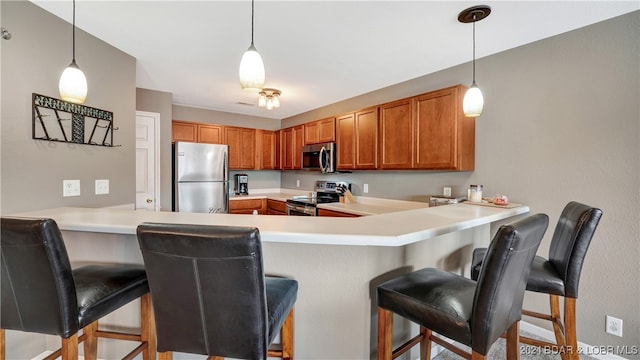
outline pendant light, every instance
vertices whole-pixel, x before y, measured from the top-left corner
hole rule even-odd
[[[240,63],[239,74],[240,83],[243,90],[258,92],[263,88],[265,80],[265,68],[261,57],[254,45],[254,0],[252,0],[251,32],[251,43],[249,48],[243,55]]]
[[[72,61],[68,67],[63,72],[59,81],[59,92],[62,100],[79,104],[83,104],[85,101],[87,93],[87,82],[84,74],[77,65],[75,58],[75,32],[76,28],[75,23],[75,0],[73,0],[73,24]]]
[[[466,117],[477,117],[482,113],[484,102],[482,93],[479,87],[477,86],[475,78],[475,23],[487,17],[491,12],[491,7],[484,5],[478,5],[466,9],[459,13],[458,20],[462,23],[473,23],[473,80],[471,85],[464,96],[463,105],[463,110]]]

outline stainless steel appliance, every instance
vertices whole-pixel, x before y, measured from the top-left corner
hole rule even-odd
[[[234,191],[236,195],[248,195],[248,175],[246,174],[235,174],[234,177]]]
[[[431,207],[444,205],[453,204],[465,201],[467,200],[466,197],[462,196],[452,196],[434,195],[430,195],[429,198],[429,206]]]
[[[228,151],[228,145],[207,144],[184,142],[176,142],[173,148],[174,152],[173,167],[173,211],[186,212],[215,213],[228,213],[229,207]]]
[[[308,196],[295,196],[291,199],[287,199],[287,214],[295,216],[317,216],[317,205],[323,203],[339,202],[340,198],[340,194],[337,189],[341,185],[349,189],[352,188],[350,184],[345,182],[327,181],[317,180],[313,192]]]
[[[332,173],[336,171],[336,144],[332,142],[328,143],[316,144],[303,146],[302,151],[302,170],[317,170],[323,173]]]

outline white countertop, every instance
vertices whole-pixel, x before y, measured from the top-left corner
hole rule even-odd
[[[461,203],[451,205],[383,213],[384,214],[351,218],[313,217],[262,215],[214,214],[161,212],[138,210],[106,208],[85,208],[67,207],[27,212],[13,215],[27,217],[52,218],[57,222],[61,230],[124,234],[135,234],[137,225],[143,222],[155,222],[256,227],[260,229],[262,241],[335,245],[376,246],[401,246],[427,239],[440,235],[490,223],[528,212],[530,208],[523,206],[509,209],[490,207]],[[334,207],[353,208],[364,204],[347,204],[335,203]]]

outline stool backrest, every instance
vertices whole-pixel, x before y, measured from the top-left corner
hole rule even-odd
[[[552,239],[549,251],[549,260],[556,269],[564,281],[566,297],[577,298],[581,271],[587,251],[600,219],[602,215],[602,210],[576,202],[569,202],[563,210],[556,226]]]
[[[175,351],[206,355],[250,359],[266,359],[268,347],[267,309],[261,243],[258,228],[216,226],[160,224],[143,223],[137,229],[138,238],[144,261],[155,313],[158,352]]]
[[[548,226],[548,216],[544,214],[536,214],[506,225],[501,226],[491,242],[486,254],[478,279],[475,292],[471,322],[472,349],[485,355],[493,343],[516,321],[521,319],[522,304],[528,276],[534,258],[544,234]]]
[[[57,335],[67,338],[78,331],[78,310],[75,286],[70,263],[60,230],[53,219],[35,219],[2,217],[0,225],[1,276],[1,328]]]

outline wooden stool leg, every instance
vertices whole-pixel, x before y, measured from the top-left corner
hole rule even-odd
[[[94,321],[94,322],[88,325],[83,328],[83,334],[85,335],[85,339],[83,343],[84,353],[84,359],[89,360],[97,360],[97,345],[98,339],[95,335],[95,333],[98,329],[98,321]]]
[[[565,330],[566,346],[568,351],[569,359],[574,360],[578,360],[579,356],[577,340],[576,325],[576,298],[569,298],[565,297],[564,316]]]
[[[432,332],[431,330],[421,326],[420,331],[423,337],[420,346],[420,359],[423,360],[430,360],[431,358],[431,336]]]
[[[520,360],[519,330],[519,321],[517,321],[511,325],[507,331],[506,342],[506,354],[507,360]]]
[[[173,358],[173,353],[170,351],[166,351],[168,352],[159,352],[157,353],[158,357],[158,360],[172,360]]]
[[[78,334],[76,333],[68,338],[62,338],[62,346],[61,348],[62,360],[78,360]]]
[[[392,360],[392,342],[393,320],[393,314],[392,312],[379,307],[378,308],[378,329],[377,352],[377,360]]]
[[[474,351],[473,351],[471,355],[471,360],[486,360],[486,356],[484,355],[482,355]]]
[[[5,345],[5,329],[0,329],[0,360],[5,360],[5,350],[6,352]]]
[[[156,360],[156,339],[155,322],[150,293],[147,293],[140,298],[141,329],[141,341],[146,342],[146,346],[143,351],[143,360]]]
[[[281,335],[282,357],[283,360],[293,360],[294,356],[294,308],[292,308],[286,318],[281,329]]]
[[[564,331],[560,314],[560,307],[559,296],[551,294],[550,297],[550,310],[551,320],[553,327],[557,346],[561,356],[562,360],[568,360],[568,357],[564,350],[567,350]]]

